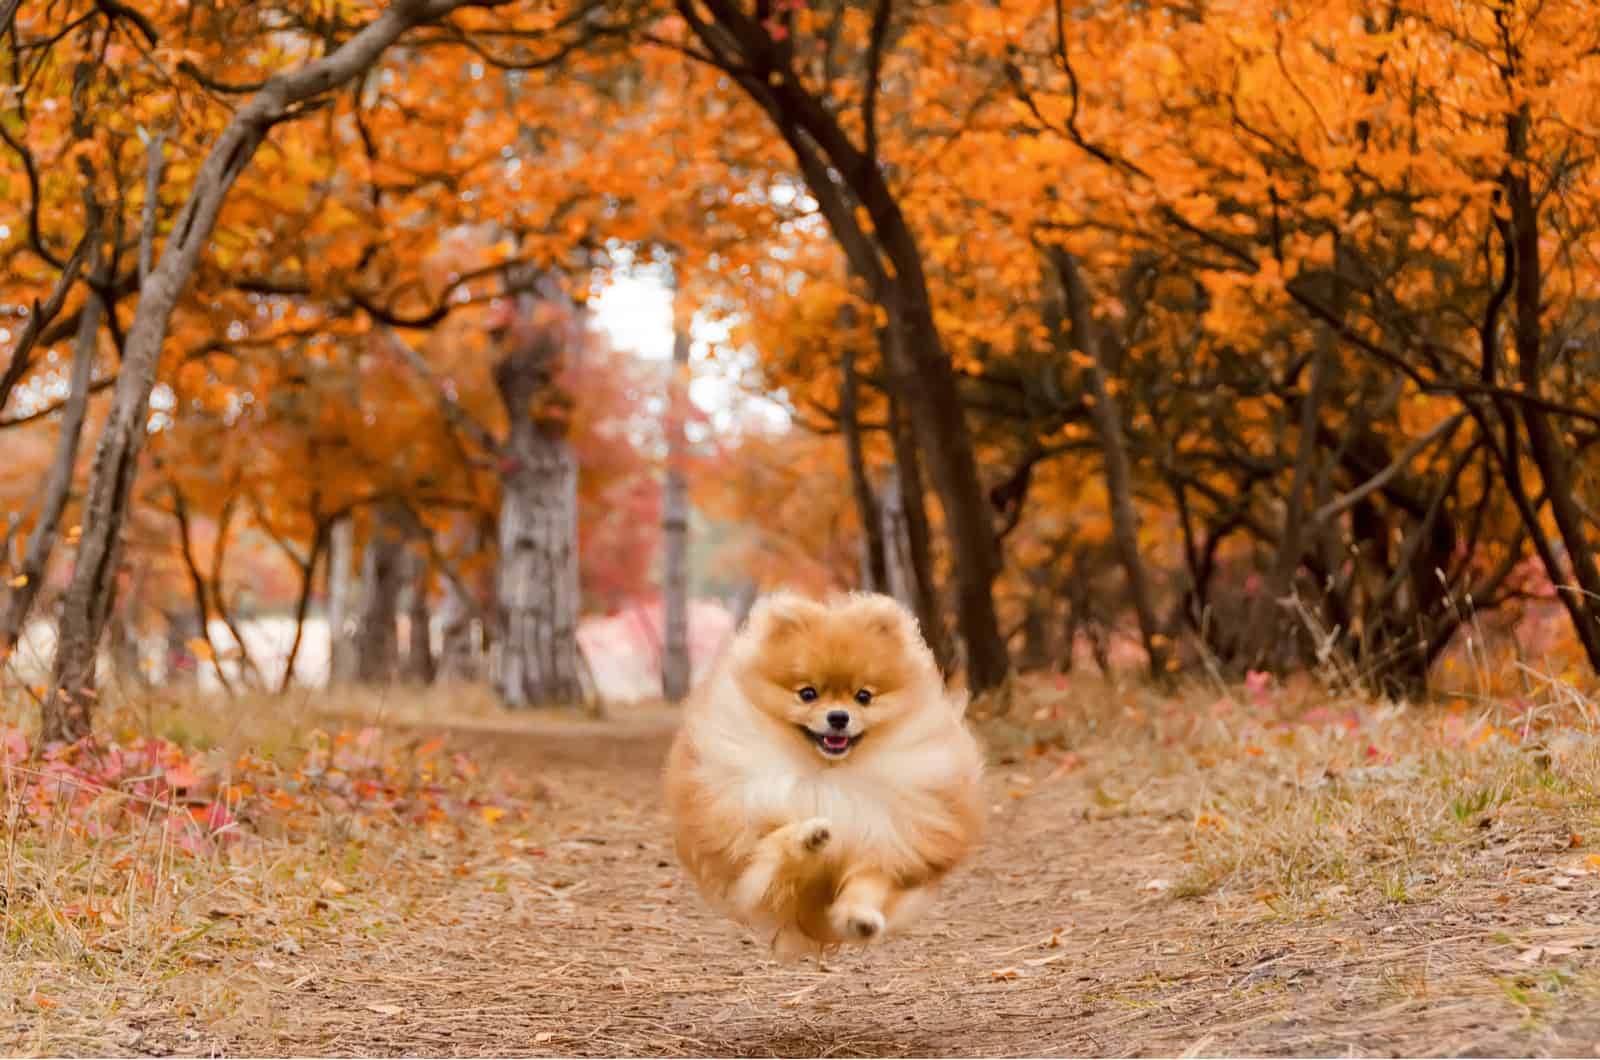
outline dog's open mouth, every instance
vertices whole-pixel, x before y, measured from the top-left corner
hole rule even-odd
[[[853,736],[837,732],[818,733],[801,724],[800,730],[805,733],[825,756],[836,758],[845,756],[864,734],[859,733]]]

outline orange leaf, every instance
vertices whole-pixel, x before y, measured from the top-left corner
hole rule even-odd
[[[203,638],[196,637],[186,641],[186,646],[192,654],[201,659],[210,660],[215,656],[209,642]]]
[[[58,1002],[52,998],[34,991],[30,999],[35,1006],[44,1009],[53,1009],[57,1007]]]
[[[1586,859],[1587,863],[1593,867],[1600,869],[1600,854],[1589,854]]]
[[[506,815],[507,811],[502,808],[490,806],[481,807],[480,814],[483,820],[487,823],[492,824]]]

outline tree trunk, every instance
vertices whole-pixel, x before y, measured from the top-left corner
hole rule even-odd
[[[1285,508],[1284,522],[1274,565],[1265,584],[1252,602],[1246,634],[1246,658],[1250,664],[1276,670],[1286,663],[1282,649],[1284,638],[1280,635],[1282,602],[1291,592],[1304,549],[1307,496],[1313,485],[1317,429],[1325,390],[1333,338],[1326,328],[1318,328],[1310,369],[1310,380],[1300,409],[1298,446]]]
[[[128,591],[123,595],[112,621],[108,637],[109,652],[118,681],[135,688],[147,688],[150,683],[150,676],[145,667],[139,629],[139,614],[148,567],[141,566],[134,571]]]
[[[1064,605],[1060,652],[1056,659],[1055,669],[1062,674],[1069,674],[1074,670],[1076,659],[1076,651],[1081,615],[1077,602],[1069,596]]]
[[[881,591],[893,597],[908,609],[918,612],[915,586],[917,579],[912,567],[909,535],[899,476],[897,471],[887,476],[877,494],[879,501],[878,508],[882,525],[880,536],[883,542],[884,562],[884,587]]]
[[[1565,554],[1566,572],[1547,564],[1547,572],[1569,614],[1592,669],[1600,670],[1600,568],[1575,492],[1570,444],[1562,437],[1545,409],[1523,402],[1520,413],[1528,435],[1528,452],[1538,468]],[[1534,399],[1542,395],[1545,368],[1542,308],[1542,274],[1538,204],[1528,176],[1528,107],[1525,103],[1509,125],[1508,152],[1519,167],[1505,177],[1515,262],[1514,294],[1517,367],[1522,390]],[[1543,535],[1543,527],[1530,525],[1529,534]]]
[[[894,385],[896,397],[902,399],[920,451],[927,457],[934,486],[942,505],[956,591],[957,626],[961,634],[969,687],[978,693],[1002,686],[1010,670],[1010,660],[1000,636],[991,590],[999,568],[999,552],[986,495],[982,487],[952,369],[933,324],[925,290],[919,292],[902,307],[899,327],[892,325],[891,348],[899,350]],[[905,491],[909,511],[912,493]]]
[[[442,16],[461,4],[448,0],[394,0],[375,19],[327,55],[270,78],[230,119],[199,168],[192,192],[175,219],[158,264],[142,282],[139,300],[126,340],[110,408],[97,445],[82,518],[83,530],[71,579],[62,603],[51,693],[43,707],[42,734],[46,740],[82,738],[90,733],[97,650],[113,601],[124,527],[147,426],[148,407],[170,318],[210,237],[225,198],[272,126],[290,115],[296,106],[333,89],[368,69],[394,41],[413,26]]]
[[[901,567],[912,609],[940,668],[948,676],[952,670],[955,652],[938,600],[937,588],[932,570],[931,543],[918,450],[910,426],[897,400],[891,398],[888,411],[896,465],[894,511],[904,528],[905,564]]]
[[[88,287],[79,320],[66,404],[63,409],[54,460],[46,476],[42,506],[26,545],[26,553],[18,575],[12,580],[4,614],[0,619],[0,661],[9,656],[16,645],[47,571],[48,564],[58,539],[61,519],[70,495],[89,398],[89,390],[98,348],[99,325],[104,306],[95,284],[105,281],[100,264],[101,253],[98,212],[92,209],[89,224],[91,283]]]
[[[730,610],[734,628],[742,628],[760,594],[760,587],[756,582],[748,581],[740,585],[732,601]]]
[[[500,458],[507,471],[502,486],[496,578],[496,639],[491,655],[492,683],[505,706],[574,705],[582,701],[577,633],[580,603],[577,528],[577,463],[567,430],[569,398],[560,385],[565,360],[581,353],[582,335],[574,309],[553,276],[527,281],[514,300],[506,356],[495,366],[494,377],[511,427]]]
[[[1021,628],[1022,640],[1019,661],[1019,670],[1024,672],[1044,670],[1049,667],[1054,657],[1050,640],[1051,627],[1050,618],[1050,600],[1041,587],[1036,584],[1030,587],[1030,597],[1025,603],[1024,621]]]
[[[480,677],[481,648],[475,633],[480,612],[477,603],[468,591],[468,586],[455,577],[445,577],[443,586],[444,598],[440,608],[441,628],[441,647],[437,667],[437,679],[444,681],[474,681]],[[459,531],[452,527],[452,536],[458,539],[462,552],[469,554],[477,552],[481,546],[477,523],[469,519],[461,519]]]
[[[162,673],[163,684],[177,686],[194,684],[198,676],[199,662],[191,647],[191,643],[199,639],[202,631],[190,610],[164,611],[165,631],[165,648]]]
[[[405,521],[386,504],[375,510],[372,529],[364,550],[362,574],[363,602],[354,640],[356,679],[365,684],[386,684],[396,678],[399,661],[398,630],[398,605],[405,578]]]
[[[687,481],[684,463],[687,457],[686,421],[688,412],[690,369],[690,336],[685,313],[680,305],[675,309],[680,319],[675,329],[666,421],[667,463],[662,503],[664,642],[662,665],[662,693],[667,702],[679,703],[688,695],[691,681],[691,661],[689,651],[689,582],[688,559],[689,510]]]
[[[492,681],[502,702],[511,708],[580,703],[581,693],[576,635],[579,604],[577,533],[577,460],[566,437],[545,437],[531,420],[514,425],[511,446],[518,466],[504,481],[499,528],[499,551],[496,579],[497,638],[491,655]]]
[[[1139,520],[1133,501],[1131,475],[1119,415],[1107,378],[1097,326],[1093,318],[1089,295],[1073,256],[1062,248],[1052,248],[1050,253],[1065,294],[1073,346],[1086,356],[1091,417],[1101,444],[1109,498],[1113,538],[1124,569],[1153,678],[1165,679],[1167,654],[1152,591],[1138,546]]]
[[[237,500],[236,495],[226,501],[218,518],[217,532],[212,555],[212,567],[209,590],[217,615],[224,624],[235,644],[240,665],[239,676],[250,688],[263,689],[267,687],[265,680],[251,653],[227,600],[223,577],[226,553],[231,537],[230,531]]]
[[[295,631],[286,659],[278,690],[280,695],[288,692],[294,683],[296,665],[303,641],[305,625],[314,589],[317,567],[322,557],[328,534],[327,524],[319,522],[315,527],[309,551],[304,563],[299,565],[301,582],[297,596],[295,610]]]
[[[354,635],[357,624],[359,587],[353,571],[354,549],[354,521],[350,515],[339,517],[330,530],[326,578],[327,582],[329,650],[328,684],[335,686],[353,681],[356,675]]]
[[[405,666],[407,680],[426,686],[434,681],[436,672],[431,633],[431,617],[428,605],[429,564],[425,556],[417,550],[410,550],[405,553],[407,561],[407,601],[408,639]]]
[[[218,682],[226,693],[232,695],[234,690],[223,666],[222,657],[210,640],[210,596],[193,549],[193,537],[186,499],[174,481],[169,480],[168,487],[173,503],[173,516],[178,528],[179,548],[188,577],[193,602],[195,638],[203,643]]]
[[[841,384],[839,418],[846,449],[849,472],[859,520],[863,529],[865,580],[867,589],[879,593],[890,593],[887,551],[885,542],[884,523],[867,470],[859,419],[859,385],[855,365],[855,351],[847,348],[841,357],[843,377]]]

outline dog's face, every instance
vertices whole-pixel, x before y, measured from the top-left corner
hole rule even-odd
[[[825,604],[788,594],[777,594],[760,601],[741,635],[739,685],[752,706],[785,729],[787,737],[807,742],[826,761],[837,763],[885,738],[899,722],[919,710],[938,709],[939,698],[928,693],[939,686],[936,667],[913,619],[896,601],[886,596],[851,594]]]

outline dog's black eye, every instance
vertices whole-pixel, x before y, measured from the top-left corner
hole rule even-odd
[[[809,703],[815,701],[818,697],[818,693],[816,689],[810,686],[805,686],[800,689],[798,693],[799,699],[803,702]]]
[[[869,704],[873,697],[872,691],[862,688],[857,691],[854,698],[860,704],[864,706]]]

